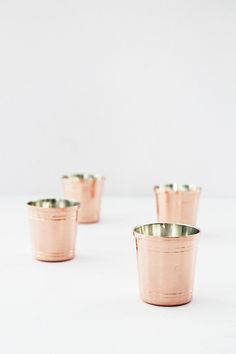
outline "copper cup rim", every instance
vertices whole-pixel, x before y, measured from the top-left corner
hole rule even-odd
[[[102,175],[98,174],[94,173],[95,174],[87,173],[77,173],[75,174],[67,175],[63,175],[62,178],[63,179],[81,180],[103,180],[106,178]]]
[[[176,193],[185,192],[189,193],[190,192],[201,192],[202,188],[199,186],[195,184],[190,184],[172,183],[168,183],[170,184],[166,184],[158,185],[154,186],[154,191],[159,190],[157,191],[164,192],[171,192]]]
[[[72,208],[76,207],[77,209],[80,205],[80,203],[78,201],[66,199],[50,198],[42,198],[44,199],[33,200],[35,201],[30,201],[27,203],[28,207],[33,208],[38,208],[42,210],[48,210],[52,211],[59,210],[63,210]]]
[[[181,239],[192,238],[199,235],[201,233],[201,229],[189,224],[171,223],[159,222],[157,223],[153,223],[140,225],[136,226],[133,230],[133,236],[136,238],[150,239],[154,240],[154,239],[158,240],[173,239]],[[154,235],[148,234],[141,231],[139,231],[145,228],[145,229],[149,229],[155,225],[160,226],[160,230],[162,228],[167,232],[164,232],[163,236],[162,234],[158,234]],[[169,229],[173,228],[175,230],[179,229],[180,234],[178,235],[176,234],[172,235],[164,229]],[[183,234],[183,230],[188,233],[187,234]]]

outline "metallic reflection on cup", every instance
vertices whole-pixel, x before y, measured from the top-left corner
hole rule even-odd
[[[169,306],[181,305],[190,302],[192,298],[192,296],[195,268],[195,261],[198,241],[200,233],[200,230],[192,226],[177,224],[157,223],[135,227],[134,232],[136,243],[140,289],[141,297],[143,301],[154,305]]]
[[[167,184],[168,185],[156,186],[155,185],[154,189],[156,200],[156,204],[158,219],[159,222],[174,223],[179,223],[183,224],[196,225],[199,200],[201,191],[200,187],[193,185]]]
[[[94,223],[99,221],[100,217],[101,202],[103,186],[105,178],[99,175],[85,174],[75,174],[77,175],[65,176],[62,177],[63,182],[64,194],[65,198],[76,200],[80,202],[80,208],[78,216],[78,223]]]
[[[32,201],[28,203],[29,214],[34,255],[37,260],[46,261],[63,261],[73,259],[75,252],[75,246],[77,226],[77,222],[79,203],[63,199],[41,199],[43,200]]]

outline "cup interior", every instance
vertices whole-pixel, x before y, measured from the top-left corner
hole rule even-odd
[[[164,191],[176,191],[174,192],[181,191],[199,191],[202,189],[198,186],[193,184],[180,184],[174,183],[172,184],[158,185],[153,188]]]
[[[37,207],[46,208],[65,208],[79,205],[79,203],[75,201],[72,201],[64,199],[43,199],[39,200],[33,201],[28,202],[28,205]]]
[[[105,178],[101,175],[97,174],[75,174],[71,175],[65,175],[61,178],[66,179],[71,179],[88,180],[90,179],[95,180],[101,179]]]
[[[201,231],[200,230],[192,226],[179,224],[163,223],[156,223],[152,224],[148,224],[139,226],[134,229],[134,233],[137,234],[145,236],[162,237],[181,237],[192,236],[197,234]]]

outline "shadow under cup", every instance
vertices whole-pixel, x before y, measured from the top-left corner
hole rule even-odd
[[[37,260],[46,261],[64,261],[74,258],[77,226],[77,222],[79,203],[63,199],[41,199],[43,200],[32,201],[28,203],[29,215],[34,256]]]
[[[173,306],[185,304],[191,301],[192,297],[195,268],[195,263],[198,239],[200,234],[200,230],[192,226],[178,224],[162,223],[156,223],[139,226],[134,229],[134,234],[136,242],[136,247],[137,255],[140,290],[141,297],[143,301],[151,304],[165,306]]]

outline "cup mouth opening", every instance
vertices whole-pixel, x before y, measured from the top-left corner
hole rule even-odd
[[[152,224],[147,224],[138,226],[134,228],[134,235],[138,235],[144,237],[160,237],[169,238],[190,237],[200,233],[200,229],[197,228],[191,225],[182,224],[168,223],[154,223]]]
[[[80,204],[79,202],[65,199],[56,199],[50,198],[52,199],[42,199],[28,202],[27,205],[31,206],[36,207],[47,209],[62,209],[70,207],[79,206]]]
[[[199,191],[199,192],[201,191],[201,187],[197,185],[193,184],[186,184],[170,183],[172,184],[156,185],[154,188],[154,190],[166,191],[181,192]]]
[[[62,176],[63,179],[67,179],[84,180],[103,180],[105,177],[101,175],[97,174],[83,173],[77,173],[79,174],[66,175]]]

